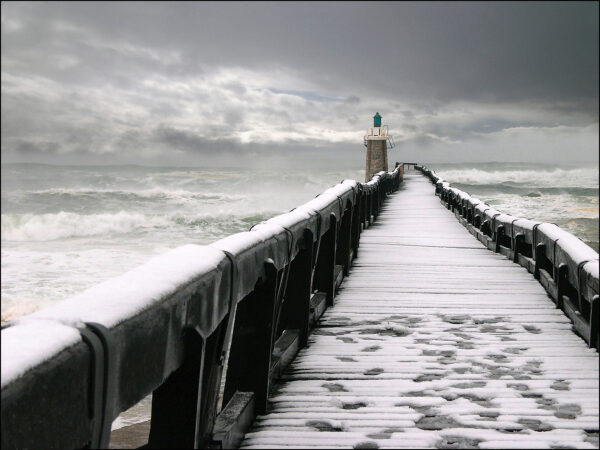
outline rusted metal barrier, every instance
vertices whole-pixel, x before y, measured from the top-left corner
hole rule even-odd
[[[501,254],[524,267],[538,279],[556,304],[571,320],[576,330],[590,346],[598,350],[600,346],[599,321],[599,264],[598,253],[573,235],[553,224],[539,222],[504,214],[465,192],[452,187],[434,172],[423,166],[414,167],[430,179],[435,186],[436,193],[447,208],[453,211],[460,222],[489,249]]]
[[[265,413],[270,385],[300,348],[306,345],[309,330],[325,309],[334,303],[336,290],[358,252],[361,231],[376,220],[386,196],[399,187],[401,171],[377,173],[369,182],[343,181],[300,207],[252,227],[250,231],[233,235],[207,246],[186,245],[166,253],[133,270],[50,307],[9,323],[2,331],[2,375],[1,412],[2,448],[107,448],[111,425],[116,416],[152,393],[152,412],[148,448],[228,448],[236,446],[245,428],[257,413]],[[226,379],[221,403],[219,399],[222,377]]]

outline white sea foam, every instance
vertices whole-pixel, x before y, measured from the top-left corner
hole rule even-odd
[[[144,263],[153,256],[163,253],[176,246],[178,242],[170,241],[158,245],[150,241],[130,243],[125,239],[117,240],[113,243],[104,244],[104,248],[93,248],[100,244],[82,239],[75,242],[53,241],[35,243],[35,250],[30,249],[30,243],[11,243],[2,247],[2,275],[1,282],[2,288],[1,317],[3,322],[15,319],[23,315],[32,313],[72,296],[105,280],[122,274],[131,269]]]
[[[197,192],[180,189],[167,189],[160,187],[138,190],[112,189],[101,189],[90,187],[82,187],[78,188],[55,188],[27,191],[20,191],[13,193],[21,198],[27,195],[42,196],[52,196],[97,197],[130,199],[169,200],[184,203],[193,200],[217,200],[221,201],[236,200],[241,200],[246,197],[242,194],[229,194],[221,192]]]
[[[435,171],[438,175],[451,183],[455,183],[477,185],[489,185],[505,183],[514,183],[537,187],[576,187],[591,188],[598,187],[599,173],[598,167],[591,167],[587,168],[571,168],[569,169],[561,168],[509,170],[485,170],[478,168],[441,168]]]
[[[556,224],[583,240],[594,249],[598,251],[598,224],[599,202],[598,193],[599,171],[597,166],[573,168],[556,168],[528,166],[520,168],[512,164],[488,164],[481,167],[455,167],[457,166],[436,167],[437,174],[455,186],[480,199],[499,211],[520,217]]]
[[[1,241],[45,241],[71,237],[78,237],[105,234],[126,233],[145,228],[168,225],[168,220],[161,216],[150,217],[140,213],[132,213],[123,211],[117,213],[95,214],[83,215],[70,212],[62,212],[55,214],[1,214]]]
[[[542,197],[507,194],[498,192],[480,196],[490,205],[503,212],[517,216],[536,220],[549,221],[560,219],[587,218],[591,219],[598,218],[598,199],[591,198],[585,203],[580,199],[575,199],[571,194],[566,194],[546,195]]]

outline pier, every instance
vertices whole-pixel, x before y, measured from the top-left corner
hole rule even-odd
[[[111,440],[110,425],[117,415],[152,393],[152,413],[146,448],[283,448],[524,448],[555,447],[598,448],[599,333],[598,328],[598,254],[578,239],[554,225],[507,215],[455,188],[424,166],[405,162],[391,172],[381,171],[364,183],[347,179],[293,210],[207,246],[186,245],[151,260],[147,264],[56,305],[12,322],[2,329],[2,448],[107,448]]]
[[[301,350],[282,378],[268,414],[259,416],[243,440],[242,448],[512,448],[564,446],[597,448],[598,402],[598,354],[571,331],[571,322],[548,297],[546,291],[531,274],[499,253],[491,252],[469,234],[452,213],[442,206],[427,178],[415,173],[405,176],[405,183],[385,204],[375,225],[362,233],[360,252],[332,308],[327,310],[311,336],[308,347]]]

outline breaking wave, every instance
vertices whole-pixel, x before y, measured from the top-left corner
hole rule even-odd
[[[156,188],[143,190],[109,190],[78,188],[55,188],[42,190],[22,192],[18,193],[21,198],[26,197],[32,198],[39,197],[40,200],[46,200],[50,198],[55,198],[65,202],[71,199],[80,201],[95,198],[99,200],[116,200],[125,202],[138,201],[172,201],[178,203],[185,203],[191,200],[214,200],[218,201],[239,200],[244,198],[244,195],[206,192],[196,192],[184,190],[165,190],[160,188]]]
[[[489,163],[476,167],[457,167],[456,165],[436,168],[436,172],[453,186],[477,197],[500,211],[520,217],[547,222],[553,222],[577,236],[598,252],[598,220],[599,170],[597,166],[572,168],[532,167],[518,167],[514,164]]]
[[[45,241],[51,241],[60,239],[106,235],[111,237],[128,233],[165,229],[174,232],[178,231],[185,232],[197,230],[203,232],[206,238],[216,239],[226,235],[248,230],[254,224],[263,221],[281,212],[275,211],[267,211],[259,213],[241,214],[222,213],[204,214],[182,214],[150,215],[141,213],[121,211],[116,213],[96,214],[79,214],[65,211],[54,214],[1,214],[1,240],[14,242]]]
[[[435,171],[442,177],[452,183],[476,186],[496,186],[504,188],[514,186],[529,186],[538,188],[593,188],[598,189],[599,170],[596,166],[588,168],[562,168],[540,169],[485,170],[478,168],[442,168]]]
[[[159,227],[169,225],[163,216],[152,217],[139,213],[131,213],[123,211],[112,214],[95,214],[83,215],[70,212],[60,212],[56,214],[1,214],[1,241],[47,241],[73,237],[81,237],[108,234],[122,234],[145,228]]]
[[[575,186],[571,187],[563,186],[564,187],[545,186],[530,186],[525,184],[521,185],[511,182],[496,183],[488,184],[472,184],[457,182],[452,182],[451,179],[446,179],[455,187],[470,193],[474,192],[483,193],[502,193],[508,195],[513,194],[528,197],[541,197],[545,195],[558,195],[567,194],[575,196],[597,196],[599,191],[598,186],[592,187],[579,187]]]

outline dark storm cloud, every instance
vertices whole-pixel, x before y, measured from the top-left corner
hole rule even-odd
[[[504,119],[489,118],[491,119],[475,120],[466,124],[453,124],[455,123],[442,124],[434,122],[423,128],[425,132],[440,136],[447,136],[451,139],[457,140],[474,135],[493,133],[507,129],[517,127],[536,127],[543,126],[543,123],[535,122],[519,121]],[[413,129],[420,129],[416,125]]]
[[[491,3],[420,2],[416,3],[317,3],[166,3],[150,2],[141,7],[138,2],[88,3],[57,2],[40,4],[4,5],[11,16],[12,10],[30,25],[3,43],[3,51],[26,52],[32,60],[41,57],[40,47],[74,53],[76,58],[87,63],[72,76],[116,73],[123,66],[137,65],[146,70],[157,69],[174,73],[197,72],[204,65],[238,65],[255,68],[267,64],[284,65],[308,72],[321,72],[321,78],[342,76],[361,85],[370,80],[369,87],[381,85],[400,94],[431,95],[438,101],[456,98],[487,98],[495,100],[530,98],[593,98],[598,96],[598,6],[597,2],[539,3],[513,2]],[[151,55],[136,55],[135,46],[173,51],[181,54],[181,61],[162,61],[161,65],[150,65]],[[45,64],[46,70],[53,71],[57,67]]]
[[[37,3],[3,2],[2,7],[2,151],[7,154],[50,153],[41,142],[56,143],[55,154],[107,154],[119,159],[125,150],[159,156],[166,147],[188,154],[210,154],[209,146],[217,144],[227,152],[250,152],[262,145],[311,145],[361,142],[361,135],[377,109],[405,143],[457,144],[475,136],[502,139],[502,131],[527,128],[527,132],[547,135],[552,128],[565,127],[597,137],[598,115],[598,2],[384,2],[380,3],[338,2],[163,2],[59,2]]]
[[[169,127],[161,127],[155,130],[152,137],[155,142],[165,144],[169,147],[188,152],[209,154],[214,152],[217,147],[221,152],[225,151],[227,152],[239,149],[240,145],[236,140],[229,138],[216,138],[210,139],[184,130],[180,130]]]
[[[56,142],[35,142],[20,140],[15,141],[16,150],[24,154],[31,154],[35,155],[42,154],[56,154],[59,146]]]

